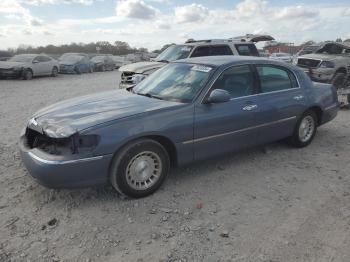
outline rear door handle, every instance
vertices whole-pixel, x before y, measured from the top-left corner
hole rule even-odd
[[[298,96],[294,96],[293,99],[296,100],[300,100],[304,98],[304,96],[302,95],[296,95]]]
[[[254,104],[255,105],[248,105],[242,108],[242,110],[246,111],[250,111],[254,109],[258,108],[258,106]]]

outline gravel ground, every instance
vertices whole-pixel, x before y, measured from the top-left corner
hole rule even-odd
[[[341,111],[334,121],[320,128],[314,141],[309,147],[302,149],[293,149],[282,143],[273,144],[263,149],[257,148],[173,170],[161,190],[149,197],[138,200],[120,199],[111,187],[70,190],[49,190],[35,183],[28,175],[20,161],[17,143],[19,134],[29,117],[38,109],[57,101],[71,97],[115,88],[119,78],[118,71],[77,76],[66,75],[55,78],[39,78],[31,81],[5,80],[0,82],[0,261],[318,261],[349,261],[350,253],[350,137],[350,111]]]

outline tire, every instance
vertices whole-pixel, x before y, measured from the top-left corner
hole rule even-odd
[[[57,77],[58,73],[58,69],[55,65],[52,70],[51,76],[53,77]]]
[[[80,69],[78,69],[80,68],[76,66],[74,69],[74,70],[76,73],[76,74],[80,75],[81,73]]]
[[[33,73],[31,69],[25,69],[23,72],[23,77],[22,75],[23,80],[31,80],[33,77]]]
[[[110,181],[113,187],[121,194],[133,198],[139,198],[147,196],[155,192],[162,184],[168,175],[170,164],[169,156],[165,148],[159,143],[150,139],[140,139],[125,146],[112,160],[110,171]]]
[[[309,145],[312,141],[313,140],[317,130],[317,121],[318,121],[316,113],[312,110],[307,110],[301,117],[298,121],[296,125],[292,136],[290,137],[288,142],[293,146],[299,148],[305,147]],[[304,125],[306,125],[311,125],[308,127]],[[305,129],[302,127],[305,126]]]

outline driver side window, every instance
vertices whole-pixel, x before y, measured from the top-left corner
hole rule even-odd
[[[254,80],[253,75],[248,65],[244,65],[242,66],[235,66],[225,70],[219,77],[213,85],[212,89],[221,89],[225,90],[229,92],[231,96],[231,98],[235,98],[247,96],[254,94]]]

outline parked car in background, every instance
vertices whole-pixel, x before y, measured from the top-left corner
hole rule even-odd
[[[350,43],[345,43],[330,42],[325,44],[319,49],[315,53],[299,56],[296,60],[296,65],[303,69],[310,77],[314,81],[326,83],[330,83],[335,86],[338,91],[339,99],[343,104],[350,103],[350,84],[349,80],[350,76]]]
[[[110,183],[122,194],[132,197],[144,197],[156,191],[161,185],[167,176],[170,166],[177,166],[238,150],[287,138],[289,143],[296,147],[304,147],[310,144],[316,133],[317,127],[326,123],[336,117],[338,110],[338,103],[335,89],[329,84],[314,84],[304,72],[295,66],[268,59],[234,56],[217,56],[192,58],[170,63],[154,73],[133,88],[104,92],[72,99],[55,104],[39,111],[29,120],[20,142],[22,160],[29,172],[39,183],[54,188],[83,186]]]
[[[117,69],[120,68],[120,67],[131,63],[131,61],[126,60],[126,58],[122,56],[112,56],[112,58],[115,64],[115,68]]]
[[[83,53],[66,53],[61,56],[59,60],[59,72],[62,73],[80,74],[83,73],[92,73],[94,69],[94,65],[90,60],[90,59],[88,55]]]
[[[57,61],[46,55],[42,54],[19,54],[21,55],[16,55],[9,59],[10,60],[0,62],[0,77],[5,78],[21,78],[25,80],[30,80],[36,76],[51,76],[56,77],[59,69],[59,65]]]
[[[172,45],[165,50],[153,60],[155,61],[134,63],[119,68],[121,76],[120,88],[126,88],[134,85],[140,82],[152,73],[172,61],[192,57],[227,55],[252,56],[259,56],[259,52],[255,45],[256,42],[273,40],[274,38],[268,35],[256,35],[248,34],[245,36],[241,36],[227,39],[193,40],[193,39],[188,40],[185,44],[176,45]]]
[[[97,55],[90,59],[94,66],[94,71],[103,71],[101,72],[108,71],[113,71],[115,67],[115,64],[112,58],[112,56],[108,55]]]
[[[291,54],[287,53],[284,53],[280,52],[278,53],[273,53],[270,55],[270,59],[278,60],[284,62],[288,63],[292,63],[293,61],[293,56]]]

